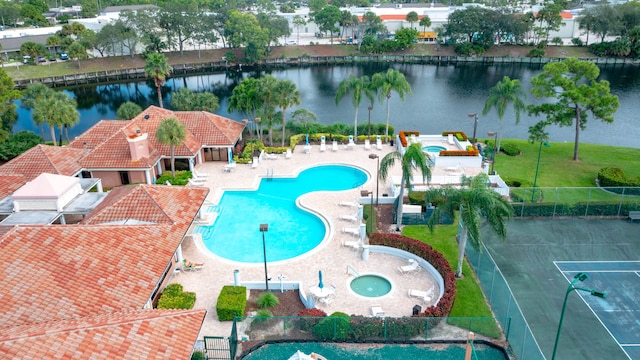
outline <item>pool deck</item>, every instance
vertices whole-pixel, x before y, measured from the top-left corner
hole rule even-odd
[[[336,311],[369,316],[371,305],[380,305],[387,316],[410,316],[415,305],[430,306],[438,296],[426,305],[422,300],[408,297],[408,289],[427,291],[432,285],[436,295],[440,292],[433,278],[425,271],[402,275],[397,268],[402,265],[407,265],[407,261],[390,255],[371,253],[367,261],[362,260],[361,251],[342,245],[343,240],[355,240],[354,236],[342,233],[342,227],[355,227],[356,223],[340,220],[340,216],[354,213],[354,208],[339,206],[341,201],[350,201],[360,197],[360,190],[376,191],[376,160],[367,158],[371,152],[381,157],[395,149],[386,144],[382,150],[365,150],[361,144],[349,151],[342,147],[336,152],[332,152],[329,146],[326,152],[319,152],[319,145],[313,145],[310,154],[305,154],[302,146],[296,147],[292,157],[287,159],[281,156],[276,160],[265,159],[258,167],[252,168],[250,164],[238,164],[233,172],[225,172],[223,162],[209,162],[197,166],[197,172],[209,174],[205,185],[211,189],[207,200],[216,205],[225,189],[255,189],[268,170],[273,172],[274,176],[294,176],[306,168],[323,164],[344,164],[357,166],[368,172],[371,178],[360,188],[344,191],[318,192],[303,195],[300,199],[301,205],[321,214],[329,224],[329,238],[312,251],[290,260],[268,264],[268,272],[273,284],[278,283],[278,275],[284,275],[284,281],[299,281],[307,295],[310,287],[318,284],[318,270],[323,270],[323,283],[336,286],[336,299],[329,306],[318,303],[317,307],[329,313]],[[187,237],[182,246],[183,256],[191,261],[206,264],[201,271],[175,273],[170,281],[181,283],[186,291],[197,292],[196,308],[204,308],[208,311],[199,336],[229,336],[232,323],[218,321],[215,309],[218,294],[224,285],[232,285],[234,269],[239,270],[240,281],[264,281],[264,264],[243,264],[219,258],[203,249],[202,244]],[[359,274],[370,273],[384,274],[393,284],[392,292],[383,297],[369,299],[354,294],[348,287],[347,265],[351,265]],[[380,197],[384,193],[389,193],[389,182],[380,181],[379,186]],[[446,174],[446,169],[432,168],[433,176]],[[389,175],[400,175],[400,167],[397,163]],[[465,169],[467,175],[475,175],[475,169]]]

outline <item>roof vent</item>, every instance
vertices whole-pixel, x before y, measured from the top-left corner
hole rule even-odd
[[[144,117],[145,120],[148,120],[149,119],[149,115],[147,113]]]

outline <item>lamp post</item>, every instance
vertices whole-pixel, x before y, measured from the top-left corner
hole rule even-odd
[[[266,244],[265,241],[265,234],[268,230],[268,224],[260,224],[259,229],[262,234],[263,249],[264,261],[265,279],[265,283],[266,291],[269,291],[268,277],[267,268]]]
[[[369,224],[370,231],[372,231],[371,228],[373,225],[372,219],[373,219],[373,191],[361,190],[361,196],[364,197],[371,195],[370,210],[370,215],[369,219],[367,223]]]
[[[494,168],[497,152],[498,151],[496,147],[497,145],[497,132],[488,132],[488,136],[492,136],[494,137],[493,152],[491,165],[490,170],[490,175],[494,175]]]
[[[468,113],[468,117],[473,118],[474,118],[474,128],[472,142],[475,143],[476,143],[476,134],[478,122],[478,115],[475,113]]]
[[[532,193],[532,197],[531,201],[533,202],[534,201],[536,185],[537,181],[539,167],[541,154],[542,147],[543,145],[546,147],[550,147],[549,143],[545,141],[541,141],[540,144],[535,173],[533,187]]]
[[[369,156],[370,159],[377,159],[376,178],[376,206],[378,206],[379,202],[379,170],[380,160],[378,155],[373,153],[370,153]]]
[[[371,135],[371,127],[370,114],[373,107],[374,106],[370,105],[368,107],[368,136],[370,139]]]
[[[556,337],[552,356],[552,360],[555,360],[558,344],[562,326],[567,303],[568,296],[572,290],[578,290],[590,293],[590,295],[602,298],[606,298],[606,292],[599,291],[591,289],[583,288],[574,286],[576,282],[585,280],[588,278],[588,274],[581,272],[574,276],[574,278],[569,285],[566,291],[560,318]]]

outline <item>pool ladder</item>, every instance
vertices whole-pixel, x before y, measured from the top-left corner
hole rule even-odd
[[[346,273],[349,274],[349,270],[350,271],[357,277],[361,276],[360,275],[352,266],[348,264],[347,267]]]
[[[274,169],[272,168],[267,168],[266,174],[266,178],[268,179],[272,179],[274,175]]]

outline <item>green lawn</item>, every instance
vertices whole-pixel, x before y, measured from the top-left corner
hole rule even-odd
[[[581,143],[579,147],[579,161],[572,161],[574,144],[570,142],[551,142],[549,147],[542,147],[537,181],[535,186],[544,187],[593,187],[599,170],[604,167],[618,167],[625,171],[628,177],[635,177],[640,176],[640,149]],[[495,164],[495,169],[504,180],[519,180],[525,188],[533,186],[538,154],[540,147],[539,143],[532,144],[525,140],[503,139],[502,144],[509,143],[517,145],[523,152],[518,156],[508,156],[502,153],[498,154]]]
[[[456,280],[457,293],[448,323],[494,338],[500,338],[501,332],[496,322],[475,275],[466,259],[463,265],[464,277]],[[427,226],[417,225],[403,227],[403,235],[426,243],[442,253],[454,270],[457,264],[458,245],[455,240],[457,231],[457,221],[454,221],[454,225],[440,225],[435,227],[432,234]]]

